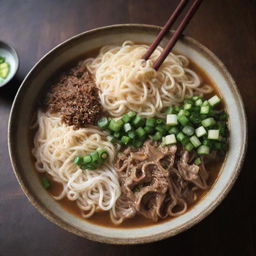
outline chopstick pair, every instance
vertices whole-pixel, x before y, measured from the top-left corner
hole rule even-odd
[[[175,45],[182,33],[199,7],[202,1],[203,0],[194,0],[194,1],[191,6],[186,13],[184,17],[181,21],[176,30],[171,37],[166,46],[159,57],[158,58],[153,65],[154,70],[158,70],[161,65],[162,64],[169,53]],[[163,38],[169,30],[179,16],[186,5],[189,1],[190,0],[180,0],[179,4],[178,5],[173,13],[170,17],[167,22],[164,26],[143,57],[146,60],[150,57],[153,52],[160,43]]]

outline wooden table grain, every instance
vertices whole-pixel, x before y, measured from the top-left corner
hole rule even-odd
[[[195,38],[212,50],[226,65],[236,81],[244,101],[248,119],[249,144],[247,154],[242,172],[232,190],[224,201],[212,214],[190,230],[171,238],[151,244],[132,246],[118,246],[101,244],[78,237],[63,230],[48,221],[32,207],[22,192],[12,171],[7,149],[7,124],[11,105],[17,89],[27,73],[37,60],[53,47],[64,40],[83,31],[105,25],[123,23],[141,23],[163,25],[176,4],[177,0],[46,0],[0,0],[0,40],[8,41],[16,48],[20,57],[20,67],[16,77],[6,86],[0,89],[0,256],[17,255],[21,256],[86,255],[171,255],[223,255],[227,256],[232,255],[252,256],[256,254],[256,134],[256,0],[205,0],[185,33]]]

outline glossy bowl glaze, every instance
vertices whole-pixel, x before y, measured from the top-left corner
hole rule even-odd
[[[230,148],[222,168],[216,181],[207,194],[191,209],[183,215],[160,224],[144,227],[128,229],[118,228],[111,228],[95,225],[83,220],[68,212],[44,190],[34,169],[29,142],[32,136],[29,132],[32,114],[36,111],[36,106],[40,95],[48,80],[57,70],[88,52],[108,44],[120,44],[127,39],[138,42],[151,43],[161,27],[146,25],[138,25],[128,24],[110,26],[96,29],[80,34],[59,45],[43,57],[31,70],[23,82],[18,92],[12,107],[9,123],[9,152],[15,174],[24,192],[32,204],[49,220],[63,228],[75,234],[89,239],[107,243],[120,244],[132,244],[152,242],[175,235],[191,227],[200,221],[213,211],[216,206],[221,202],[233,185],[239,173],[245,153],[247,134],[246,118],[242,101],[234,81],[221,61],[210,51],[192,38],[186,37],[179,41],[174,50],[187,56],[203,69],[216,85],[225,101],[230,118],[229,125],[236,128],[231,130],[230,139]],[[169,34],[162,43],[165,44]]]

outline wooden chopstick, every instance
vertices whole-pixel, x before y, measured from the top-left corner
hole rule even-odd
[[[181,0],[175,10],[166,23],[159,33],[156,38],[151,45],[147,51],[144,55],[143,57],[146,61],[149,58],[158,45],[165,35],[169,30],[176,20],[185,6],[188,2],[188,0]]]
[[[163,51],[156,61],[153,65],[154,70],[158,70],[161,65],[162,64],[169,53],[175,45],[184,30],[191,20],[193,16],[198,9],[202,1],[203,0],[195,0],[191,6],[178,26],[178,27],[167,44]],[[155,49],[160,42],[164,35],[170,27],[169,25],[167,30],[166,28],[168,24],[168,23],[173,24],[178,15],[181,11],[184,8],[185,4],[183,0],[181,0],[173,15],[171,17],[175,15],[174,21],[170,18],[164,27],[159,34],[156,39],[143,57],[147,56],[147,58],[151,55],[154,50],[152,51],[151,47]],[[150,54],[146,53],[148,52],[152,52]],[[161,33],[161,37],[159,36]]]

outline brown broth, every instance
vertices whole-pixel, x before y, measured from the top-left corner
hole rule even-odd
[[[84,219],[81,215],[80,210],[75,201],[71,201],[65,198],[57,202],[64,208],[64,209],[82,219],[87,222],[102,226],[114,228],[135,228],[148,226],[155,225],[168,221],[174,217],[168,217],[155,223],[148,219],[142,216],[137,215],[134,218],[125,220],[121,225],[116,225],[112,223],[108,212],[98,212],[88,219]],[[209,162],[207,165],[207,169],[210,175],[209,178],[209,190],[197,192],[198,200],[192,204],[188,206],[188,211],[192,209],[194,205],[198,203],[209,191],[217,179],[223,163],[225,158],[226,157],[220,157],[213,162]],[[208,98],[215,94],[220,95],[219,91],[218,91],[216,86],[211,79],[203,69],[190,60],[190,68],[194,70],[200,77],[203,82],[209,85],[213,88],[213,92],[205,96]],[[51,176],[47,174],[47,176],[51,183],[51,186],[48,191],[50,195],[58,195],[62,190],[62,185],[52,180]],[[82,57],[84,58],[92,57],[96,55],[97,51],[95,50],[86,55]],[[37,172],[40,180],[46,175]],[[32,139],[34,136],[34,132],[30,135]],[[223,103],[219,108],[224,108]],[[74,65],[77,61],[77,60],[72,62]],[[33,143],[31,138],[31,148]],[[64,70],[68,67],[66,66]]]

